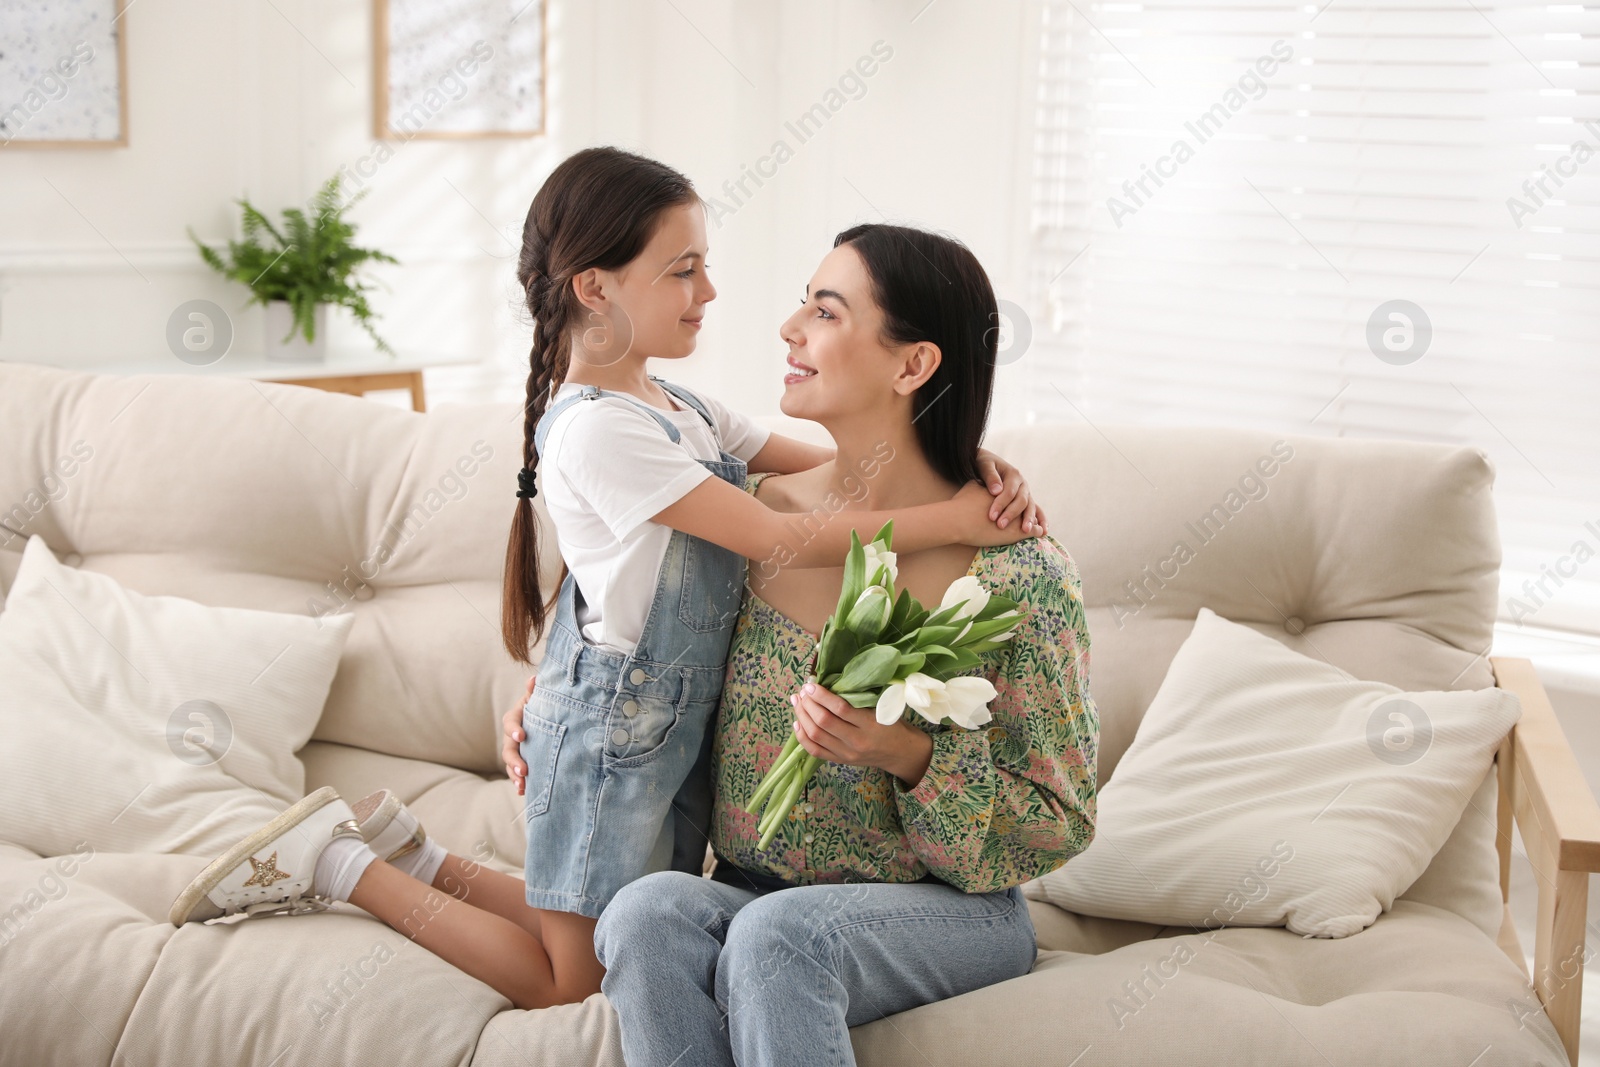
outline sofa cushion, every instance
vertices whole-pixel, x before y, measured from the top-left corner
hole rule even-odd
[[[1290,650],[1272,638],[1202,608],[1113,779],[1099,794],[1095,837],[1089,848],[1066,865],[1027,885],[1027,891],[1075,912],[1148,922],[1179,923],[1205,928],[1227,925],[1280,925],[1307,936],[1346,937],[1363,929],[1423,872],[1453,829],[1490,765],[1496,747],[1521,713],[1516,696],[1496,688],[1470,692],[1406,692],[1382,683],[1361,681],[1325,662]]]
[[[347,617],[324,619],[238,608],[212,608],[173,596],[146,596],[124,589],[113,578],[59,564],[41,536],[30,537],[0,623],[0,777],[8,785],[0,809],[0,838],[51,856],[73,852],[86,844],[99,851],[188,852],[211,857],[303,796],[304,770],[294,754],[317,724],[353,619]]]
[[[1326,1067],[1330,1064],[1482,1065],[1490,1063],[1564,1066],[1568,1063],[1557,1035],[1524,977],[1492,940],[1448,910],[1402,900],[1359,935],[1342,939],[1303,939],[1281,928],[1230,928],[1206,932],[1170,927],[1155,937],[1096,954],[1043,950],[1031,974],[854,1028],[850,1034],[858,1062],[876,1067],[925,1067],[929,1061],[958,1064],[1092,1063],[1106,1067],[1145,1067],[1150,1064],[1271,1064],[1275,1067]]]
[[[136,592],[181,596],[204,604],[357,619],[314,737],[488,773],[501,771],[498,716],[524,692],[529,670],[506,655],[499,631],[501,579],[522,453],[522,423],[517,406],[446,406],[425,415],[353,397],[297,386],[186,374],[114,376],[0,362],[0,423],[7,437],[0,459],[0,508],[0,523],[41,536],[62,555],[76,553],[83,569],[108,574]],[[541,544],[541,576],[551,585],[560,568],[552,537]],[[50,470],[61,479],[59,491],[43,498],[36,491]],[[59,474],[59,457],[87,454],[67,476]],[[0,550],[18,540],[0,528]]]

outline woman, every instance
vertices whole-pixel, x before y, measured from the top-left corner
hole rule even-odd
[[[1048,537],[995,548],[953,546],[900,556],[899,584],[925,603],[937,603],[950,581],[969,573],[1028,613],[1008,648],[986,655],[982,672],[997,688],[987,728],[967,731],[910,718],[888,727],[817,686],[803,686],[821,627],[834,606],[843,572],[755,566],[732,641],[713,750],[713,879],[664,870],[625,886],[601,916],[594,935],[604,991],[620,1016],[624,1055],[632,1067],[680,1063],[757,1065],[792,1062],[800,1052],[824,1062],[853,1063],[848,1027],[1028,973],[1035,957],[1034,933],[1019,886],[1064,864],[1093,838],[1098,717],[1088,689],[1088,638],[1076,568],[1062,546]],[[749,477],[746,488],[777,510],[806,512],[832,492],[859,510],[898,507],[949,498],[975,471],[995,368],[995,296],[977,259],[957,242],[911,228],[866,224],[841,233],[781,333],[791,350],[781,410],[825,425],[838,448],[835,460],[802,474]],[[807,751],[825,760],[769,850],[757,849],[756,819],[742,808],[792,728]],[[514,778],[526,773],[516,752],[522,732],[514,711],[506,716],[506,763]],[[884,474],[858,486],[873,457]]]

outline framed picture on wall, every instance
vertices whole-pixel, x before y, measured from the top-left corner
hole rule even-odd
[[[532,137],[545,132],[546,0],[374,0],[374,134],[384,140]]]
[[[128,145],[125,0],[3,0],[4,17],[0,19],[0,147],[124,147]]]

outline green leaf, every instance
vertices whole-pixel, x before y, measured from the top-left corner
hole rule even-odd
[[[865,556],[863,547],[856,532],[851,529],[851,544],[846,557],[839,599],[834,617],[841,620],[847,618],[850,609],[859,597],[864,586]]]
[[[859,708],[875,707],[878,699],[878,692],[853,692],[849,693],[835,693],[854,707]]]
[[[817,669],[818,679],[824,679],[831,689],[831,683],[825,680],[836,677],[865,643],[860,636],[845,627],[835,625],[830,628],[825,628],[825,637],[831,638],[825,663],[819,654]]]
[[[899,658],[899,664],[895,672],[896,677],[903,678],[920,670],[927,658],[926,654],[921,652],[902,654]]]
[[[937,657],[937,667],[930,663],[924,672],[942,681],[965,673],[981,665],[981,660],[977,654],[966,648],[951,650],[948,656]]]
[[[835,686],[829,686],[834,692],[857,692],[886,685],[892,678],[900,658],[900,651],[891,645],[873,645],[864,649],[851,659],[841,674]]]
[[[901,589],[896,598],[889,619],[882,632],[881,640],[888,642],[897,640],[905,635],[904,623],[909,617],[912,610],[913,599],[905,589]]]
[[[886,549],[892,550],[892,543],[893,521],[892,518],[882,526],[872,538],[872,542],[881,542]]]
[[[1022,620],[1018,615],[1004,618],[972,623],[966,634],[960,638],[960,644],[968,645],[1000,633],[1004,633],[1017,627]]]
[[[1019,602],[991,593],[990,598],[976,617],[980,619],[987,620],[1007,611],[1016,610],[1019,606]]]
[[[941,645],[954,640],[961,631],[962,625],[923,625],[917,632],[919,640],[916,647],[924,650],[928,644]]]

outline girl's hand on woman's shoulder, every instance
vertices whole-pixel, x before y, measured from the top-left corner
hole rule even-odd
[[[995,502],[990,489],[975,481],[968,481],[950,502],[955,514],[957,539],[962,543],[982,547],[1011,545],[1027,537],[1045,535],[1043,521],[1026,514],[1020,522],[1009,522],[1003,527],[989,515]]]
[[[1045,514],[1033,498],[1028,484],[1019,470],[997,455],[985,449],[979,449],[977,459],[982,482],[987,485],[993,498],[988,516],[1004,529],[1020,519],[1035,526],[1042,533],[1046,524]]]

